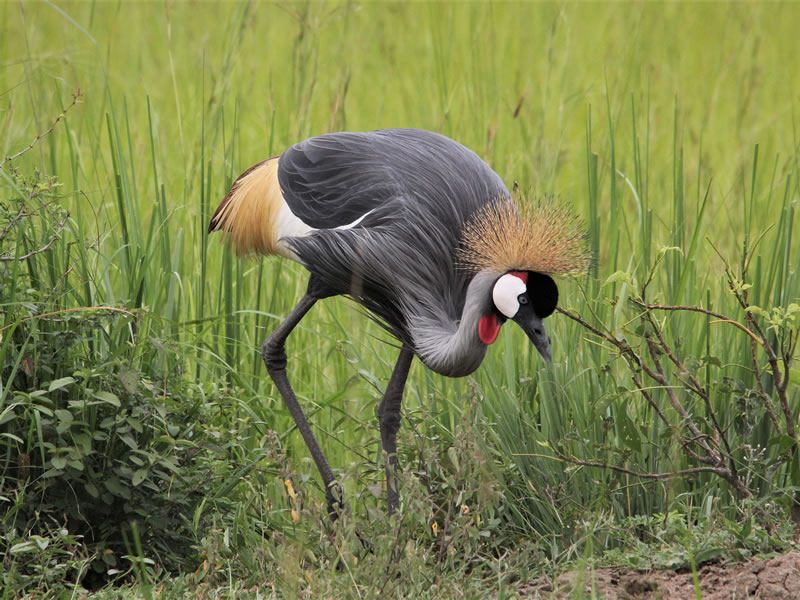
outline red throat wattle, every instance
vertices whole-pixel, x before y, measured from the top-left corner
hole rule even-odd
[[[478,330],[479,337],[484,344],[489,345],[496,341],[501,325],[495,312],[491,311],[483,315],[479,321]],[[511,271],[510,274],[520,279],[527,285],[528,277],[528,273],[523,271]]]
[[[484,344],[489,345],[493,343],[497,338],[501,325],[498,321],[497,315],[493,312],[489,312],[481,317],[478,328],[478,333],[481,340]]]

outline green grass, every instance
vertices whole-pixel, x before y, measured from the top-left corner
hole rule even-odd
[[[339,551],[325,534],[323,499],[316,471],[257,353],[262,341],[301,296],[307,279],[301,266],[275,259],[238,261],[206,228],[209,216],[238,172],[308,136],[333,130],[420,127],[445,133],[477,151],[511,185],[516,181],[529,196],[554,194],[571,203],[586,222],[597,261],[589,278],[561,283],[562,306],[615,335],[636,339],[637,313],[628,302],[662,256],[647,295],[651,302],[701,306],[748,322],[728,288],[723,255],[750,288],[750,302],[767,310],[799,302],[797,214],[799,145],[796,5],[690,4],[188,4],[0,3],[0,157],[15,154],[48,128],[80,88],[79,104],[30,150],[10,164],[29,177],[37,170],[60,181],[51,199],[71,215],[52,249],[24,263],[8,263],[0,306],[1,410],[12,397],[10,384],[37,343],[62,335],[71,325],[37,318],[28,329],[18,319],[77,307],[113,306],[135,314],[100,317],[82,334],[80,360],[104,377],[129,365],[156,389],[181,391],[166,403],[220,446],[194,462],[216,473],[185,529],[198,569],[172,581],[176,598],[199,586],[209,594],[236,594],[268,581],[282,594],[375,597],[388,564],[402,569],[397,594],[482,597],[487,590],[513,595],[514,583],[579,558],[598,558],[631,544],[615,533],[627,520],[679,513],[689,522],[741,527],[768,503],[787,509],[800,481],[800,466],[780,462],[792,445],[777,439],[754,389],[749,338],[733,327],[693,314],[658,315],[669,343],[697,361],[696,372],[711,391],[710,403],[734,442],[734,458],[757,494],[743,505],[723,480],[710,474],[653,481],[555,459],[610,463],[636,472],[665,473],[697,466],[631,383],[629,370],[603,342],[559,313],[549,320],[556,360],[544,366],[521,332],[506,328],[478,373],[464,380],[445,380],[414,364],[406,394],[400,458],[407,467],[404,532],[385,522],[375,409],[397,353],[382,332],[346,300],[320,302],[289,341],[290,375],[332,465],[341,476],[355,511]],[[20,252],[49,237],[52,223],[43,218],[26,226],[26,245],[0,242],[0,254]],[[137,552],[158,566],[133,572],[140,583],[165,577],[146,539]],[[356,524],[375,538],[376,557],[363,556],[348,529]],[[25,191],[6,167],[0,173],[0,204]],[[300,522],[294,525],[284,479],[291,477],[301,494]],[[41,385],[79,371],[60,364],[57,372],[35,374]],[[652,391],[655,403],[678,425],[664,389]],[[751,553],[782,546],[752,543],[748,532],[738,546]],[[795,382],[787,392],[796,423],[800,396]],[[29,437],[45,463],[48,449],[35,431]],[[707,416],[701,403],[685,399],[693,415]],[[753,458],[746,446],[768,446],[763,456]],[[347,568],[333,571],[340,551]],[[8,457],[17,447],[4,437]],[[483,524],[468,524],[478,510]],[[0,492],[11,503],[13,486]]]

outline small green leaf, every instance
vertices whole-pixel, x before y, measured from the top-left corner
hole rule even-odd
[[[119,371],[118,376],[120,382],[127,393],[131,395],[135,394],[138,388],[139,378],[138,372],[132,368],[126,368]]]
[[[790,470],[791,481],[792,485],[796,486],[800,485],[800,452],[795,452],[791,465]]]
[[[50,382],[48,390],[50,392],[64,387],[75,382],[75,378],[67,376],[69,377],[64,377]]]
[[[676,252],[683,256],[683,252],[681,248],[677,246],[661,246],[658,252],[658,258],[660,259],[664,257],[668,252]]]
[[[103,483],[107,490],[117,497],[121,497],[125,499],[130,499],[130,491],[127,487],[122,485],[116,477],[111,477],[111,478],[104,480]]]
[[[0,426],[16,418],[16,414],[14,410],[15,405],[11,405],[4,410],[0,415]]]
[[[9,554],[15,554],[33,551],[36,549],[36,544],[31,541],[26,541],[13,545],[9,550]]]
[[[133,450],[138,450],[138,446],[136,442],[131,435],[127,434],[119,436],[122,441]]]
[[[51,462],[52,466],[57,469],[62,470],[66,467],[67,461],[67,457],[63,456],[52,457]]]
[[[618,411],[616,417],[620,426],[620,433],[622,441],[626,446],[635,452],[639,452],[641,449],[641,437],[639,432],[634,423],[627,414],[624,408],[622,410]]]
[[[617,271],[609,276],[603,284],[605,286],[610,284],[617,283],[621,282],[630,284],[632,281],[631,275],[624,271]]]
[[[36,544],[40,550],[44,550],[49,546],[50,540],[39,535],[35,535],[31,538]]]
[[[792,437],[785,434],[781,434],[773,437],[769,439],[767,443],[767,447],[770,447],[776,445],[780,446],[780,452],[784,453],[794,447],[797,443]]]
[[[73,416],[71,412],[67,410],[61,409],[56,409],[54,412],[55,416],[62,422],[66,424],[71,424],[73,421]]]
[[[137,486],[143,482],[148,474],[148,469],[142,468],[144,469],[139,469],[135,471],[132,478],[132,482],[133,486]]]
[[[81,450],[83,455],[88,455],[91,453],[92,445],[92,438],[86,433],[75,434],[74,439],[76,446]]]
[[[111,567],[117,566],[117,560],[113,552],[109,549],[105,549],[102,555],[102,559],[105,564]]]
[[[460,469],[460,465],[458,456],[455,448],[451,446],[447,451],[447,455],[451,462],[455,471],[458,472]]]
[[[751,535],[753,522],[752,516],[751,518],[747,519],[741,529],[740,534],[741,539],[745,539]]]
[[[110,404],[120,409],[121,405],[119,398],[114,394],[109,392],[103,391],[98,391],[94,393],[94,397],[102,401]]]
[[[0,432],[0,438],[3,438],[11,440],[18,444],[24,444],[25,442],[19,437],[11,433],[6,432],[2,432],[1,434]]]

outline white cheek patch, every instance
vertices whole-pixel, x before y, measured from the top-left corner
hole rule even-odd
[[[496,308],[506,317],[510,319],[516,315],[519,309],[518,296],[526,292],[527,288],[526,284],[517,276],[510,274],[506,274],[498,279],[493,289],[493,301]]]

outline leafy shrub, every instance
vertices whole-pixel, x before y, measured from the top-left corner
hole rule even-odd
[[[220,451],[202,424],[196,389],[182,375],[181,358],[171,343],[157,337],[165,326],[157,316],[140,309],[136,315],[118,307],[75,306],[74,295],[92,280],[92,272],[81,269],[81,257],[93,246],[72,233],[68,214],[58,207],[59,184],[37,174],[27,179],[9,167],[11,196],[0,205],[0,382],[0,446],[5,458],[0,475],[0,550],[5,588],[59,588],[65,580],[92,586],[126,573],[137,550],[134,541],[147,548],[147,559],[162,568],[192,567],[197,559],[191,527],[195,509],[204,496],[216,462],[194,458]]]

